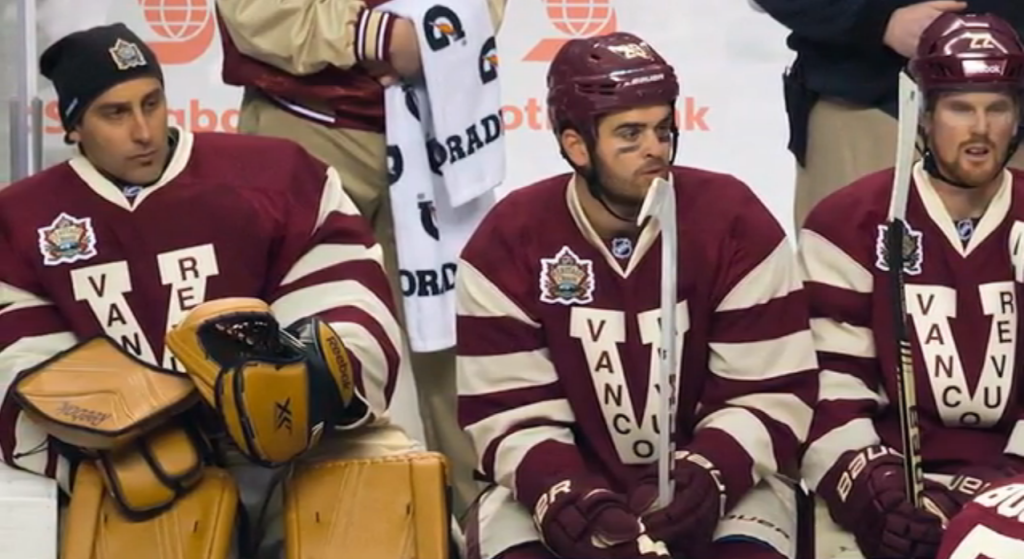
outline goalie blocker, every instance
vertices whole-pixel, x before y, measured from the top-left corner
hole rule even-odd
[[[219,413],[230,436],[244,455],[255,463],[270,467],[288,462],[314,446],[327,430],[354,428],[367,423],[371,410],[355,388],[354,372],[343,342],[328,325],[314,317],[301,320],[287,330],[281,330],[266,302],[248,298],[227,298],[203,304],[195,308],[166,337],[167,345],[195,383],[204,400]]]
[[[409,556],[441,559],[449,556],[448,474],[445,459],[438,453],[412,452],[414,445],[398,427],[368,420],[373,416],[359,393],[347,351],[331,328],[316,318],[302,320],[287,331],[281,330],[266,304],[256,299],[222,299],[200,305],[168,334],[168,346],[188,371],[187,375],[153,367],[133,357],[106,336],[89,340],[19,375],[12,392],[25,411],[52,435],[85,457],[77,467],[62,535],[61,559],[111,559],[130,555],[141,546],[179,534],[176,556],[182,559],[222,559],[230,557],[240,499],[245,490],[230,470],[212,465],[207,443],[187,412],[200,399],[217,409],[238,449],[255,465],[270,466],[294,461],[290,476],[283,482],[283,508],[267,513],[282,524],[286,558],[323,556],[341,547],[367,559]],[[326,437],[334,429],[347,431],[346,436]]]

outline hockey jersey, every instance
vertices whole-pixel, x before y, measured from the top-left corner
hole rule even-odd
[[[464,250],[457,275],[459,418],[477,448],[481,475],[511,489],[521,503],[530,508],[551,485],[570,477],[589,477],[616,491],[627,492],[658,457],[658,371],[661,244],[656,221],[646,225],[627,259],[622,249],[613,254],[589,224],[578,201],[572,176],[561,175],[512,192],[489,213]],[[816,394],[816,366],[805,301],[791,249],[781,228],[749,188],[733,177],[687,168],[674,168],[672,175],[677,198],[679,281],[676,300],[680,377],[678,389],[677,446],[703,453],[723,471],[730,506],[762,477],[794,469],[799,445],[804,440]]]
[[[1016,351],[1021,338],[1018,304],[1024,271],[1024,177],[1008,170],[994,199],[974,230],[958,229],[919,163],[913,170],[913,181],[906,216],[911,229],[904,245],[905,301],[912,346],[921,446],[925,471],[952,474],[965,465],[990,465],[1007,453],[1024,457],[1024,432]],[[812,489],[845,451],[880,444],[902,451],[897,406],[897,356],[892,293],[884,240],[893,173],[892,169],[869,175],[823,200],[810,215],[800,235],[800,259],[811,307],[811,322],[822,368],[821,393],[804,460],[804,473]]]
[[[131,201],[83,157],[75,158],[0,191],[0,388],[6,394],[16,374],[83,340],[104,333],[144,361],[181,370],[164,345],[164,333],[200,302],[223,297],[255,297],[268,301],[283,327],[314,314],[331,324],[350,348],[358,385],[380,416],[388,406],[400,361],[400,334],[379,245],[341,186],[338,175],[292,142],[253,136],[180,132],[177,147],[162,178]],[[67,464],[48,445],[48,437],[6,396],[0,408],[0,454],[6,464],[65,480]]]
[[[1018,559],[1024,556],[1024,474],[1009,479],[985,491],[965,506],[950,522],[946,530],[936,559]]]

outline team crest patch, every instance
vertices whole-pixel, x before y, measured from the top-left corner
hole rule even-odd
[[[38,228],[38,238],[40,250],[44,258],[44,265],[53,266],[87,260],[96,256],[96,237],[91,222],[91,218],[78,219],[62,212],[48,227]]]
[[[907,223],[902,250],[903,272],[909,275],[919,275],[922,271],[923,255],[922,244],[923,236],[922,232],[914,230]],[[888,228],[888,224],[879,224],[876,242],[876,267],[883,271],[889,271],[888,260],[889,253],[886,241],[886,236]]]
[[[590,304],[593,300],[593,292],[595,286],[592,261],[587,259],[580,259],[568,246],[564,246],[553,258],[541,258],[542,268],[540,274],[540,298],[542,302],[567,305],[576,304]]]
[[[147,65],[147,61],[142,51],[137,44],[119,38],[109,50],[112,59],[119,70],[124,71],[136,67],[143,67]]]

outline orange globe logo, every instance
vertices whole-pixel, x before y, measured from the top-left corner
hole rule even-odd
[[[565,36],[556,38],[551,37],[543,39],[529,51],[523,60],[538,62],[550,62],[561,47],[570,39],[602,35],[617,31],[616,13],[611,0],[542,0],[546,6],[546,15],[551,24]]]
[[[207,51],[213,42],[216,24],[213,12],[213,0],[137,0],[144,12],[144,17],[150,29],[163,40],[146,42],[154,51],[162,64],[185,64],[195,61]]]

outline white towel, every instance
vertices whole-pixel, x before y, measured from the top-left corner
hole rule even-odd
[[[393,86],[384,91],[391,203],[404,309],[410,346],[414,352],[434,352],[455,346],[455,307],[454,278],[458,257],[467,240],[496,200],[495,189],[503,182],[505,171],[504,133],[500,114],[501,98],[492,26],[486,1],[482,0],[394,0],[376,8],[411,19],[418,29],[425,84]]]

